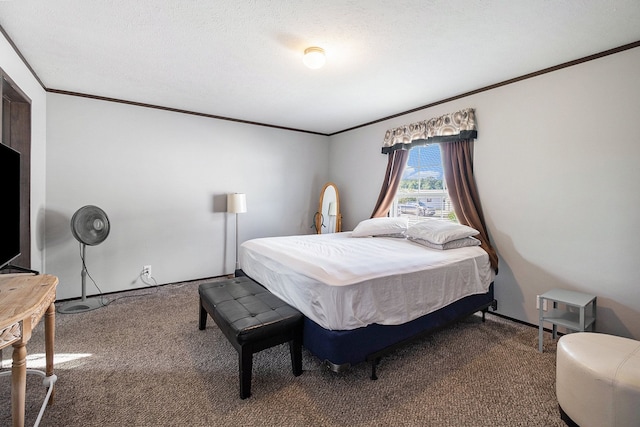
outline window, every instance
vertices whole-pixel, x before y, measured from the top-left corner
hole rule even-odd
[[[412,147],[409,152],[409,157],[396,196],[392,211],[398,216],[405,216],[409,218],[409,222],[413,223],[428,218],[436,218],[452,220],[457,222],[446,187],[444,176],[440,146],[438,143]]]

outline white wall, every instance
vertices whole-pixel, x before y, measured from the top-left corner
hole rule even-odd
[[[47,272],[59,276],[58,299],[78,297],[81,291],[79,246],[71,234],[69,223],[74,212],[83,205],[92,204],[101,207],[109,216],[112,228],[107,240],[100,245],[87,247],[87,262],[90,273],[104,293],[145,286],[137,277],[143,265],[152,265],[152,276],[161,284],[233,273],[235,261],[235,216],[226,213],[226,193],[243,192],[247,194],[248,213],[239,214],[239,241],[265,236],[309,233],[320,190],[328,176],[328,137],[314,135],[59,94],[48,94],[47,134],[49,143],[47,157]],[[97,294],[95,287],[87,280],[87,295]]]
[[[640,269],[640,225],[637,218],[640,207],[640,144],[637,129],[640,112],[640,47],[602,58],[331,137],[330,176],[340,187],[344,229],[349,230],[371,214],[386,167],[386,156],[380,154],[383,136],[387,128],[471,107],[476,109],[479,136],[475,145],[474,170],[490,235],[500,257],[500,271],[495,281],[499,313],[537,325],[536,296],[552,288],[564,288],[598,295],[597,331],[640,339],[640,293],[638,289]]]
[[[338,185],[345,231],[371,215],[386,165],[386,157],[379,152],[386,128],[470,107],[476,108],[480,130],[475,152],[475,171],[490,235],[500,256],[500,272],[495,281],[500,313],[536,325],[535,296],[555,286],[598,294],[598,330],[640,339],[640,294],[636,289],[640,274],[640,227],[636,219],[640,198],[640,145],[635,127],[640,113],[640,48],[630,50],[331,137],[329,150],[323,137],[87,99],[45,93],[4,38],[0,36],[0,66],[32,100],[32,268],[59,276],[58,298],[72,298],[80,295],[80,263],[77,245],[69,229],[70,216],[83,204],[97,204],[107,211],[112,221],[112,233],[102,245],[87,248],[88,267],[104,293],[143,286],[136,278],[142,265],[151,264],[159,284],[231,273],[234,263],[234,218],[224,213],[226,192],[247,192],[249,212],[240,215],[240,241],[259,236],[309,233],[321,186],[329,179]]]
[[[46,93],[4,37],[0,34],[0,66],[12,81],[31,99],[31,210],[30,214],[31,228],[31,268],[38,271],[45,271],[44,248],[44,218],[46,183],[45,179],[46,165]]]

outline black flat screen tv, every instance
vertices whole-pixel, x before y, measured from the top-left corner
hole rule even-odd
[[[0,270],[4,268],[20,255],[20,165],[21,157],[20,153],[4,144],[0,143],[0,179]]]

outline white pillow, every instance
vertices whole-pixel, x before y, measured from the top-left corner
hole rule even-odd
[[[454,249],[471,246],[477,246],[481,245],[481,241],[473,237],[466,237],[461,239],[453,240],[443,244],[438,244],[430,242],[426,240],[414,238],[409,238],[409,240],[424,246],[434,249],[443,250]]]
[[[416,224],[409,227],[406,233],[408,238],[422,239],[437,244],[442,244],[467,237],[478,235],[479,231],[467,226],[447,221],[431,219],[421,221]]]
[[[384,217],[379,218],[374,218],[361,221],[355,228],[352,233],[352,237],[364,237],[381,236],[404,237],[404,234],[408,226],[408,219],[400,217],[396,218]]]

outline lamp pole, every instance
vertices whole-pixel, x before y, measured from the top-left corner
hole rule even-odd
[[[227,195],[227,213],[235,213],[236,218],[235,225],[236,232],[235,235],[235,248],[236,258],[234,275],[236,275],[238,270],[240,269],[239,263],[238,242],[238,213],[244,213],[247,211],[246,202],[246,195],[243,193],[231,193]]]
[[[238,239],[238,214],[236,211],[235,217],[236,215],[235,229],[236,227],[235,244],[235,252],[236,258],[234,275],[236,275],[236,273],[240,268],[239,269]]]

